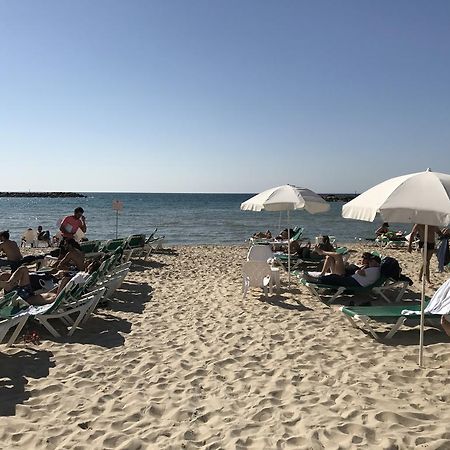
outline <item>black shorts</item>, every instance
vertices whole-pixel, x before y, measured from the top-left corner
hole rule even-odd
[[[30,297],[34,295],[34,292],[31,286],[32,285],[27,285],[23,286],[18,286],[10,291],[4,293],[15,292],[19,295],[17,296],[21,297],[23,300],[27,300]]]
[[[435,243],[433,242],[428,242],[427,245],[427,250],[434,250],[435,248]],[[424,246],[424,241],[419,241],[419,247],[421,250]]]
[[[332,274],[328,275],[323,275],[318,277],[318,283],[323,284],[336,286],[351,287],[362,287],[356,280],[356,279],[351,276]]]

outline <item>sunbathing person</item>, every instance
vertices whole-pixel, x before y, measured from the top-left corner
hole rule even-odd
[[[56,265],[55,269],[69,272],[73,273],[85,270],[85,258],[80,246],[74,239],[67,239],[64,243],[66,253],[62,259]]]
[[[389,232],[389,224],[386,222],[384,222],[375,232],[376,236],[380,236]]]
[[[286,228],[280,232],[280,234],[275,237],[275,240],[280,241],[289,240],[287,239],[292,238],[293,235],[294,237],[295,232],[293,229],[289,229],[289,230]]]
[[[31,305],[42,305],[52,303],[67,283],[72,280],[79,285],[84,284],[88,277],[100,267],[101,263],[99,260],[95,260],[90,263],[85,272],[79,272],[73,276],[63,276],[55,288],[48,292],[38,294],[33,290],[31,278],[34,274],[30,274],[26,266],[21,266],[11,274],[7,274],[5,273],[0,275],[0,288],[3,288],[6,294],[7,293],[15,291],[21,298]]]
[[[324,275],[328,273],[336,274],[341,275],[351,275],[355,273],[361,267],[353,264],[349,264],[345,263],[342,254],[338,253],[334,251],[325,251],[320,248],[320,245],[316,245],[314,250],[317,254],[325,257],[324,264],[320,275]],[[366,252],[364,252],[362,256],[362,267],[363,267],[373,254]]]
[[[0,288],[3,288],[6,294],[7,293],[15,291],[21,298],[31,305],[40,305],[52,303],[58,293],[51,292],[43,294],[35,294],[35,293],[31,286],[29,272],[27,266],[21,266],[11,274],[4,274],[0,275]]]
[[[311,251],[311,244],[309,241],[305,246],[301,246],[297,249],[296,254],[302,259],[315,260],[319,261],[323,259],[323,254],[318,253],[315,248]],[[331,243],[329,236],[325,235],[321,237],[321,243],[318,244],[318,248],[323,251],[328,252],[335,252],[335,249]],[[293,241],[295,242],[291,244],[293,244],[298,241]]]
[[[252,237],[256,239],[270,239],[272,238],[272,234],[271,234],[270,230],[268,230],[264,232],[260,232],[254,233]]]
[[[306,273],[302,277],[308,281],[309,281],[321,284],[349,287],[363,287],[371,285],[379,279],[381,274],[380,264],[381,260],[379,256],[373,255],[367,253],[363,255],[363,266],[359,268],[351,275],[346,274],[346,269],[343,263],[341,255],[333,254],[339,256],[335,260],[333,268],[335,272],[330,274],[322,274],[316,277],[314,277]]]
[[[10,237],[9,231],[4,231],[0,232],[0,251],[6,255],[6,259],[0,259],[0,266],[10,266],[12,270],[14,270],[19,267],[23,258],[19,248],[16,242],[9,239]]]

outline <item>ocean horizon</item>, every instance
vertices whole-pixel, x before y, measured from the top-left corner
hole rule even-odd
[[[108,239],[116,237],[116,213],[112,207],[112,202],[117,199],[123,203],[123,209],[118,216],[118,236],[125,236],[138,233],[149,234],[158,227],[158,234],[166,235],[167,245],[194,244],[244,244],[254,232],[270,230],[274,235],[287,226],[286,213],[240,211],[240,204],[255,193],[158,193],[114,192],[81,192],[86,198],[0,197],[0,229],[9,229],[12,239],[19,240],[23,232],[28,228],[36,229],[39,224],[53,235],[58,229],[58,222],[63,217],[72,213],[75,207],[80,206],[84,208],[88,227],[87,234],[88,239]],[[379,217],[372,223],[345,219],[341,217],[342,201],[330,202],[330,210],[322,214],[312,215],[304,211],[291,211],[291,227],[300,226],[305,229],[304,236],[312,240],[317,236],[325,234],[336,236],[338,242],[349,243],[371,237],[381,221]],[[409,230],[410,226],[403,224],[391,224],[393,229]]]

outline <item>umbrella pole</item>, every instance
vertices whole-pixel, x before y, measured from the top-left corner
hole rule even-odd
[[[287,212],[288,236],[288,278],[288,287],[290,290],[290,273],[291,267],[290,248],[290,226],[289,213],[289,209]]]
[[[428,225],[425,225],[424,235],[423,256],[422,284],[421,291],[421,308],[420,329],[419,352],[419,366],[423,368],[423,357],[424,335],[424,321],[425,299],[425,291],[427,262],[428,244]]]

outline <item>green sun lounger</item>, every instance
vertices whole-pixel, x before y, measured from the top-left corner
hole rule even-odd
[[[311,282],[301,277],[300,273],[293,273],[299,278],[299,282],[303,285],[319,300],[329,304],[333,303],[337,298],[345,292],[356,294],[372,293],[381,297],[389,303],[394,302],[400,302],[409,285],[409,280],[394,280],[391,278],[387,278],[381,277],[374,283],[366,287],[362,287],[355,286],[349,287],[323,284]],[[385,291],[396,289],[401,288],[393,301],[386,295]],[[327,299],[320,292],[324,290],[332,290],[333,292],[332,296]]]
[[[110,253],[108,252],[113,252],[118,249],[122,248],[123,249],[126,243],[126,239],[122,238],[117,238],[119,239],[112,239],[105,242],[101,244],[99,251],[101,252]]]
[[[19,334],[23,328],[29,317],[28,310],[28,305],[24,306],[21,301],[16,292],[12,292],[7,294],[0,299],[0,344],[10,330],[15,329],[7,343],[7,346],[14,344]]]
[[[384,338],[391,339],[402,326],[407,322],[412,326],[416,326],[420,324],[420,314],[402,314],[404,310],[420,312],[420,303],[413,304],[391,305],[364,307],[348,307],[344,306],[340,308],[341,311],[349,321],[354,328],[359,328],[357,322],[362,322],[366,330],[377,340],[381,337],[373,328],[370,323],[370,320],[391,324],[390,330]],[[440,319],[441,314],[435,314],[425,313],[425,319]]]

